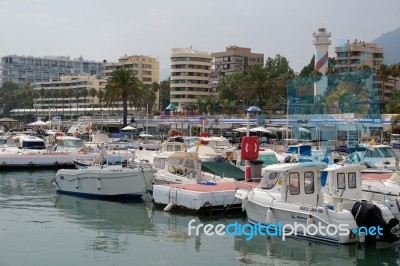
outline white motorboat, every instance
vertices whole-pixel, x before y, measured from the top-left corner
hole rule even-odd
[[[398,156],[390,145],[377,144],[375,145],[371,144],[369,145],[361,144],[356,147],[349,149],[350,157],[353,161],[362,163],[366,162],[370,162],[378,167],[385,168],[394,171],[396,168],[396,159]]]
[[[89,166],[85,168],[75,169],[62,169],[58,171],[54,180],[57,191],[61,193],[81,195],[82,196],[107,197],[126,197],[139,198],[148,191],[152,189],[152,184],[155,171],[149,163],[140,163],[132,164],[128,167],[122,167],[122,156],[106,156],[106,164]]]
[[[297,226],[296,236],[307,238],[318,241],[325,241],[340,244],[345,244],[356,243],[358,240],[358,235],[354,233],[353,228],[357,233],[358,226],[351,211],[343,205],[332,208],[325,203],[323,191],[321,188],[321,180],[320,171],[326,168],[327,164],[320,162],[308,162],[304,163],[294,163],[270,165],[264,168],[263,177],[260,183],[256,188],[238,189],[236,193],[236,197],[242,200],[242,208],[246,211],[248,219],[251,223],[265,225],[282,225],[281,229],[285,234],[287,225],[293,228]],[[337,230],[331,231],[326,228],[333,227],[339,229],[345,226],[346,230]],[[314,228],[311,232],[309,228]]]
[[[393,172],[390,178],[387,178],[383,175],[384,178],[380,179],[374,178],[363,177],[362,186],[362,194],[364,199],[382,202],[384,204],[390,209],[392,213],[396,218],[400,220],[400,172]]]
[[[226,175],[216,173],[215,171],[202,171],[202,163],[197,153],[181,151],[182,152],[175,152],[167,158],[161,158],[157,161],[154,164],[157,169],[154,179],[155,184],[174,184],[191,183],[212,182],[216,183],[221,182],[234,182],[236,179],[228,175],[228,166],[231,170],[232,167],[240,171],[241,170],[230,164],[222,162],[204,162],[203,164],[209,165],[214,163],[219,165],[216,167],[222,169],[221,173],[226,169]]]

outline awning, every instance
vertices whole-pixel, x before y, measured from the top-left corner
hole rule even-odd
[[[210,173],[220,176],[226,177],[229,178],[233,178],[239,181],[244,180],[245,178],[245,172],[239,168],[228,163],[220,162],[202,162],[201,165],[202,165],[201,170]]]
[[[176,106],[175,105],[171,103],[172,104],[170,104],[164,109],[169,110],[176,110]]]

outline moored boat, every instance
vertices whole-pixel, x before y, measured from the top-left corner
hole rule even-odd
[[[260,224],[264,226],[282,224],[284,232],[285,226],[292,227],[297,227],[297,232],[290,232],[289,236],[296,236],[318,241],[325,241],[340,244],[350,244],[359,241],[363,241],[364,236],[359,234],[359,227],[352,211],[356,204],[354,200],[349,204],[343,204],[343,198],[335,197],[341,199],[336,202],[327,200],[321,187],[321,178],[320,171],[327,167],[326,163],[318,162],[308,163],[294,163],[271,165],[264,168],[263,177],[258,187],[249,189],[238,189],[236,193],[236,197],[242,200],[242,207],[246,212],[249,221],[254,224]],[[363,209],[361,216],[364,218],[371,214],[367,206],[362,205]],[[391,242],[392,238],[386,235],[381,238]],[[345,226],[345,230],[336,230],[330,231],[328,228],[344,229]],[[311,232],[310,227],[317,228]],[[395,241],[399,238],[393,238]]]
[[[139,198],[152,188],[152,184],[155,171],[149,163],[140,163],[132,164],[128,167],[122,166],[122,156],[107,156],[105,165],[100,164],[78,169],[59,169],[54,179],[57,191],[61,193],[72,194],[84,196],[103,197],[124,197]]]

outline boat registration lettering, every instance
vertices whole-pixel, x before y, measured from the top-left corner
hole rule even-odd
[[[110,169],[110,172],[122,172],[122,169]]]
[[[313,212],[322,213],[324,212],[322,208],[317,208],[310,206],[306,206],[302,205],[301,207],[300,205],[300,210]]]

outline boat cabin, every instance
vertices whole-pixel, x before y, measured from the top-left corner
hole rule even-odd
[[[169,156],[165,158],[158,158],[154,163],[154,168],[159,169],[163,169],[171,174],[175,174],[186,177],[189,179],[198,178],[200,181],[201,177],[201,162],[197,154],[190,152],[178,151]]]
[[[362,199],[362,187],[361,170],[367,167],[363,165],[357,164],[347,164],[343,165],[330,165],[327,169],[322,170],[321,175],[321,185],[323,188],[324,196],[326,204],[332,208],[335,209],[339,207],[343,208],[346,206],[338,206],[342,203],[349,202],[348,207],[351,208],[356,200]]]
[[[67,153],[74,152],[78,152],[83,150],[81,149],[85,149],[85,146],[81,139],[79,138],[68,136],[58,136],[57,139],[56,144],[55,151],[62,152],[69,152]]]
[[[321,190],[320,173],[321,170],[327,167],[327,163],[317,162],[308,162],[304,163],[275,164],[268,166],[263,169],[262,179],[257,189],[262,189],[268,193],[272,198],[286,202],[316,206],[323,206],[323,198]]]

